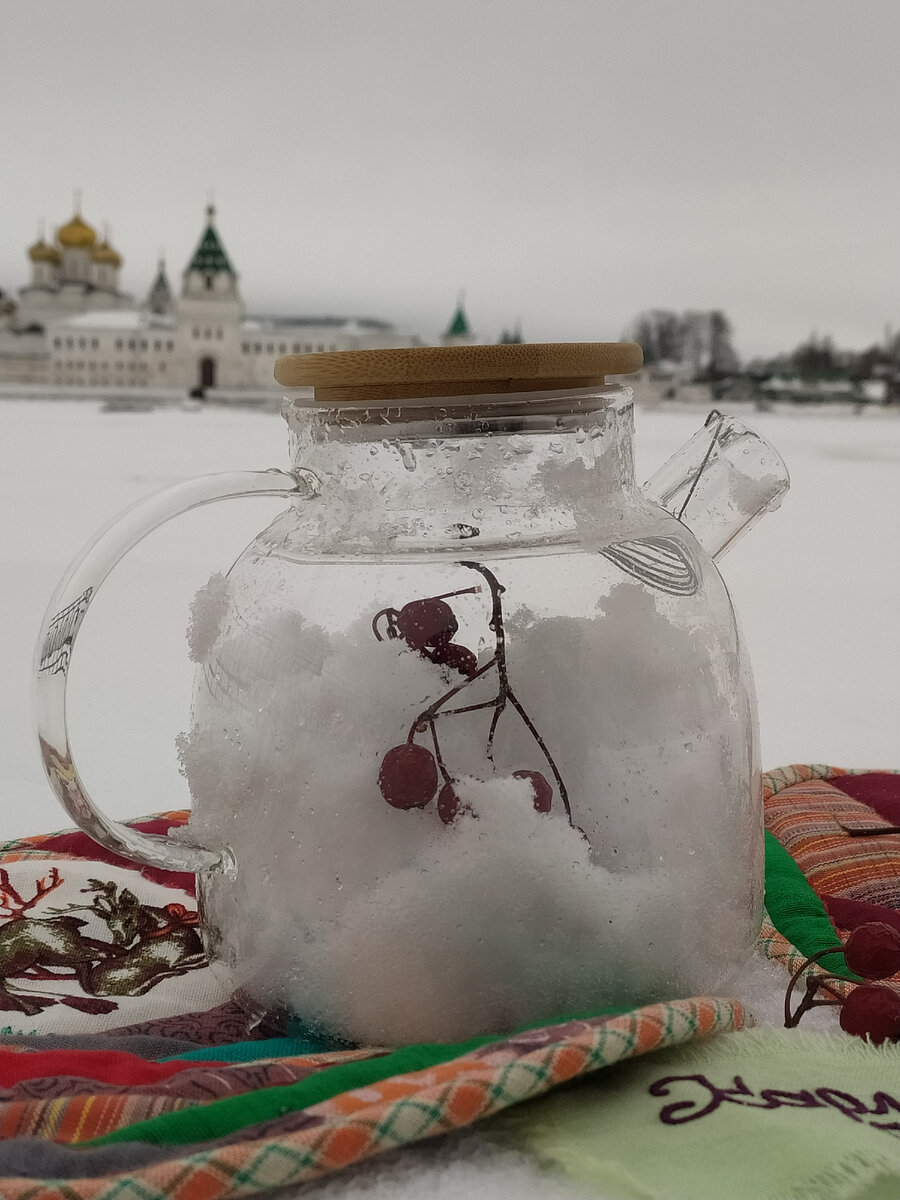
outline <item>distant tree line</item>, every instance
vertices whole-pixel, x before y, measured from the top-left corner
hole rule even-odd
[[[733,324],[722,310],[676,312],[672,310],[654,309],[640,313],[626,332],[627,337],[640,343],[643,348],[645,362],[652,371],[671,374],[685,381],[717,383],[738,377],[751,382],[762,382],[773,378],[794,379],[808,385],[846,383],[857,384],[872,380],[885,380],[886,398],[900,400],[900,333],[860,351],[840,349],[830,336],[813,333],[793,350],[767,357],[756,358],[743,365],[733,346]]]
[[[732,325],[725,313],[719,310],[677,312],[658,309],[642,313],[635,319],[628,335],[643,347],[645,363],[652,367],[680,368],[695,381],[716,381],[732,375],[740,369],[740,361],[734,349]]]
[[[766,358],[757,358],[747,364],[747,373],[755,377],[794,376],[806,382],[831,382],[843,380],[858,382],[874,379],[887,379],[892,381],[900,375],[900,335],[887,339],[881,344],[874,344],[862,351],[840,349],[829,335],[819,336],[814,333],[791,352]]]

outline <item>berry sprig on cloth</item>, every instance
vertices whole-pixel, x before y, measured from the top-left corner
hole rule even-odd
[[[793,974],[785,996],[785,1025],[789,1028],[797,1025],[805,1012],[816,1006],[840,1005],[839,1021],[842,1029],[877,1044],[891,1040],[900,1042],[900,992],[879,982],[900,973],[900,931],[885,922],[863,923],[851,931],[844,944],[823,949],[806,959]],[[842,952],[848,969],[861,977],[864,982],[843,997],[829,986],[829,981],[842,978],[831,974],[818,974],[807,976],[805,995],[793,1013],[790,1006],[793,992],[800,978],[810,965],[825,955],[837,951]],[[816,995],[820,991],[827,993],[827,997]]]

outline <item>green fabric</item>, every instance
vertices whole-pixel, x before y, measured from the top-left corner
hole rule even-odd
[[[298,1057],[311,1054],[344,1050],[348,1048],[346,1043],[339,1043],[326,1038],[304,1037],[286,1037],[240,1042],[234,1044],[205,1047],[157,1060],[163,1062],[181,1061],[248,1062],[266,1058],[277,1058]]]
[[[827,947],[835,945],[839,940],[822,902],[796,862],[770,831],[765,832],[765,903],[770,917],[776,929],[806,956],[810,956]],[[859,982],[859,977],[847,969],[842,952],[823,956],[819,962],[823,969],[849,980]]]
[[[507,1036],[492,1034],[453,1044],[448,1043],[411,1045],[376,1058],[332,1066],[291,1085],[265,1088],[199,1106],[168,1113],[124,1127],[102,1137],[79,1143],[86,1146],[97,1146],[126,1141],[145,1141],[159,1145],[186,1144],[218,1138],[246,1127],[315,1105],[343,1092],[367,1086],[396,1075],[419,1071],[464,1055]],[[552,1022],[540,1021],[524,1028],[536,1028],[549,1024],[620,1014],[631,1010],[619,1006],[588,1015],[563,1016]]]
[[[880,1049],[844,1035],[758,1029],[691,1043],[623,1063],[525,1105],[510,1108],[483,1128],[487,1136],[532,1153],[544,1164],[604,1197],[660,1200],[896,1200],[900,1192],[900,1047],[888,1044]]]
[[[336,1065],[291,1085],[261,1089],[194,1108],[172,1112],[131,1125],[99,1138],[82,1143],[89,1146],[125,1141],[146,1141],[157,1145],[186,1144],[214,1139],[255,1124],[315,1105],[345,1091],[367,1086],[396,1074],[422,1070],[461,1055],[496,1038],[480,1038],[456,1045],[412,1045],[378,1058]]]

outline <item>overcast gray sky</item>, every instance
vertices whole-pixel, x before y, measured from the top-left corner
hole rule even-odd
[[[900,1],[892,0],[207,0],[0,0],[0,157],[4,216],[0,228],[0,288],[18,288],[29,275],[24,252],[42,215],[53,229],[71,216],[73,188],[83,189],[83,216],[98,227],[109,220],[128,291],[145,293],[161,248],[176,279],[199,236],[208,189],[214,189],[219,228],[251,311],[308,314],[336,311],[387,317],[434,338],[448,319],[461,287],[475,329],[490,340],[519,316],[528,341],[612,339],[645,307],[721,307],[731,316],[744,355],[790,348],[814,329],[848,345],[866,346],[900,322]]]

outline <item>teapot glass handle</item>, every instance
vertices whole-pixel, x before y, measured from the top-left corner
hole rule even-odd
[[[78,826],[106,849],[140,863],[182,872],[229,871],[234,867],[228,850],[212,849],[141,832],[105,816],[95,806],[73,763],[66,718],[66,688],[72,649],[82,622],[102,582],[122,557],[152,531],[179,514],[221,499],[263,495],[308,498],[318,493],[318,480],[313,472],[300,468],[293,475],[279,470],[230,472],[199,477],[173,486],[141,500],[114,519],[88,543],[70,565],[53,594],[41,626],[35,652],[34,670],[37,729],[44,768],[55,795]]]

